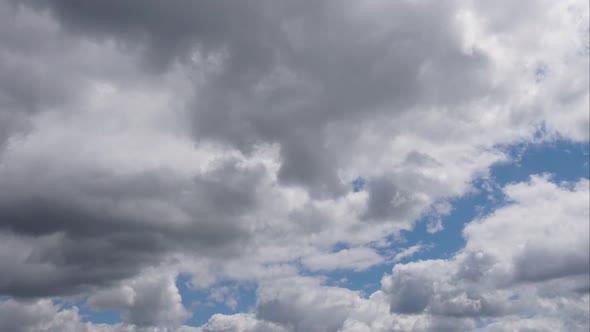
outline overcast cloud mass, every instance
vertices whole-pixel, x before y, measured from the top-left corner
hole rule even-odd
[[[546,1],[312,0],[127,0],[1,0],[0,5],[0,331],[29,332],[77,331],[182,332],[588,331],[590,324],[590,288],[589,191],[588,173],[571,181],[559,181],[553,174],[530,172],[522,182],[498,183],[490,176],[492,167],[515,160],[507,147],[563,141],[587,146],[590,136],[589,95],[589,4],[583,0]],[[462,226],[460,249],[435,258],[413,259],[419,253],[438,250],[436,243],[408,242],[402,235],[421,227],[434,234],[445,229],[457,200],[479,191],[478,181],[495,190],[503,198]],[[366,292],[332,276],[369,270],[386,266],[376,291]],[[185,301],[191,293],[207,293],[206,300],[231,309],[197,324],[190,321],[205,306]],[[104,312],[114,312],[118,320],[104,323],[97,318]],[[243,287],[251,287],[255,297],[244,307]]]

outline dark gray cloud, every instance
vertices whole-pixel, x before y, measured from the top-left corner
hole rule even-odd
[[[193,178],[192,182],[182,183],[164,173],[150,174],[116,179],[101,177],[101,181],[90,181],[86,178],[72,178],[69,185],[82,191],[76,196],[52,195],[49,191],[36,195],[23,188],[12,187],[13,191],[2,196],[0,207],[0,229],[11,232],[14,237],[56,236],[55,241],[36,246],[24,260],[3,267],[7,272],[0,280],[0,292],[16,296],[51,296],[77,293],[96,286],[104,286],[121,279],[133,276],[146,266],[159,264],[167,252],[191,250],[218,257],[233,257],[245,249],[246,241],[250,235],[246,226],[236,222],[242,215],[250,213],[258,204],[256,192],[262,169],[239,171],[230,162],[201,177]],[[161,215],[152,205],[164,205],[164,211],[170,211],[171,215]],[[173,213],[180,214],[180,220],[173,220]],[[4,182],[5,188],[11,188],[11,183]],[[58,182],[49,184],[59,186]]]
[[[570,276],[581,275],[587,275],[590,271],[590,253],[581,251],[576,248],[565,251],[557,251],[541,246],[537,248],[533,245],[526,247],[521,254],[515,257],[515,263],[517,279],[527,281],[541,281]]]
[[[393,291],[391,309],[394,312],[405,314],[414,314],[423,312],[429,304],[433,295],[433,291],[431,283],[429,280],[421,279],[417,276],[410,276],[399,283],[395,283]]]
[[[384,178],[372,179],[368,185],[368,194],[369,194],[366,218],[376,220],[405,220],[416,216],[416,210],[421,204],[420,200],[411,193],[398,188],[390,179],[383,177]]]

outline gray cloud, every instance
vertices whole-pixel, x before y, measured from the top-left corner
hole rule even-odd
[[[433,290],[430,281],[422,279],[418,276],[408,276],[399,283],[395,284],[394,294],[392,294],[392,299],[391,311],[407,314],[411,314],[420,313],[424,311],[430,302],[433,295]]]
[[[541,246],[537,248],[533,245],[527,246],[519,256],[515,257],[515,262],[517,279],[529,281],[540,281],[581,274],[580,275],[588,274],[590,270],[590,254],[577,248],[566,251],[557,251]],[[543,265],[538,263],[543,261]]]
[[[262,170],[237,171],[235,165],[227,164],[210,173],[186,183],[178,183],[176,179],[156,174],[127,178],[112,179],[101,177],[101,181],[90,181],[86,178],[72,179],[79,181],[76,188],[82,190],[76,195],[64,193],[34,197],[27,191],[17,196],[18,187],[13,187],[9,199],[5,195],[0,206],[0,227],[11,232],[16,236],[34,237],[55,235],[55,240],[36,248],[16,266],[5,266],[8,271],[17,271],[19,267],[27,266],[33,270],[26,274],[14,273],[6,274],[0,283],[0,291],[17,296],[49,296],[79,292],[92,285],[104,285],[120,279],[130,277],[139,272],[142,267],[159,263],[166,252],[178,250],[194,250],[220,257],[236,255],[245,248],[238,249],[250,235],[248,229],[233,221],[255,208],[258,203],[254,193]],[[35,266],[43,271],[47,263],[52,267],[44,277],[35,272]],[[177,221],[172,215],[164,215],[153,205],[163,205],[163,211],[178,214]],[[11,188],[10,183],[5,183],[5,188]],[[48,184],[59,186],[58,182]]]
[[[55,331],[72,332],[200,332],[201,330],[193,327],[185,326],[160,326],[144,327],[131,324],[120,323],[114,324],[96,324],[84,321],[84,315],[80,313],[80,309],[76,306],[66,309],[60,308],[60,304],[54,304],[48,299],[44,300],[30,301],[22,301],[8,300],[0,302],[0,327],[3,331],[20,332],[51,332]]]
[[[368,185],[368,194],[369,194],[366,218],[380,220],[388,219],[399,220],[405,220],[415,218],[420,210],[422,203],[419,198],[414,196],[413,193],[404,191],[399,188],[388,178],[371,179]]]
[[[100,310],[114,309],[123,311],[122,316],[124,323],[135,325],[140,327],[159,326],[174,326],[179,327],[181,323],[191,316],[181,302],[181,297],[175,283],[176,279],[174,275],[167,275],[155,270],[150,270],[149,272],[122,285],[120,287],[99,292],[89,298],[88,303],[93,309]]]
[[[391,2],[321,1],[125,1],[24,0],[0,3],[0,269],[0,294],[29,298],[72,295],[92,296],[141,279],[153,267],[173,273],[190,270],[195,284],[206,284],[225,279],[270,279],[298,272],[291,264],[304,258],[313,262],[341,244],[356,248],[382,242],[401,229],[409,229],[437,203],[466,194],[472,181],[505,157],[495,146],[531,140],[542,123],[548,134],[587,141],[587,82],[587,18],[565,5],[530,1],[518,7],[530,15],[513,15],[507,2],[499,9],[460,0],[448,2],[412,1]],[[494,288],[515,283],[570,281],[562,291],[584,293],[588,283],[578,280],[587,268],[583,238],[569,252],[556,240],[545,247],[479,257],[475,248],[444,269],[452,290],[415,286],[418,275],[400,272],[396,300],[361,301],[351,293],[304,282],[301,292],[311,288],[351,302],[334,308],[319,295],[309,304],[268,296],[259,300],[257,315],[219,316],[202,329],[220,330],[226,320],[234,330],[312,329],[315,323],[332,330],[364,326],[379,330],[365,315],[349,317],[361,305],[388,307],[378,324],[398,324],[399,330],[468,329],[474,316],[499,315],[504,302],[478,293],[477,283],[494,273]],[[172,292],[161,292],[160,282],[148,283],[139,302],[120,306],[131,324],[156,325],[165,318]],[[365,189],[353,194],[350,182],[360,176],[368,181]],[[319,269],[358,268],[358,264],[320,264]],[[511,261],[511,273],[498,273],[497,264]],[[549,73],[540,81],[534,75],[538,63]],[[540,252],[550,260],[553,267],[539,265]],[[389,305],[404,317],[390,318]],[[316,316],[305,305],[324,308]]]
[[[316,196],[342,194],[345,188],[336,175],[341,162],[353,157],[348,151],[335,151],[327,147],[327,132],[334,124],[356,122],[381,114],[391,116],[418,107],[463,105],[487,96],[491,89],[486,73],[490,68],[483,53],[465,54],[461,48],[461,33],[451,22],[455,4],[429,4],[429,10],[424,10],[425,3],[403,3],[384,6],[379,14],[375,9],[350,2],[323,1],[318,3],[307,3],[251,1],[237,4],[233,2],[188,2],[181,6],[170,6],[159,1],[96,4],[91,2],[54,1],[35,5],[48,8],[68,30],[84,33],[99,39],[112,38],[139,52],[151,68],[159,68],[175,61],[187,62],[192,54],[218,58],[219,70],[210,76],[192,106],[196,138],[222,140],[247,151],[255,144],[268,141],[280,144],[283,164],[278,175],[282,183],[302,185]],[[376,14],[387,21],[370,21],[368,16]]]

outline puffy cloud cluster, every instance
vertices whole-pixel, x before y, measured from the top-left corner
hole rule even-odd
[[[590,229],[588,222],[589,182],[585,179],[575,183],[558,185],[541,176],[534,176],[529,182],[509,185],[503,189],[512,202],[480,220],[475,220],[465,226],[466,246],[449,259],[425,260],[395,265],[391,274],[382,279],[382,289],[365,298],[360,293],[344,288],[323,285],[319,280],[306,277],[287,278],[262,284],[258,291],[256,311],[253,315],[216,316],[204,327],[204,331],[255,331],[245,327],[268,322],[280,325],[273,331],[528,331],[586,331],[590,325],[588,313],[590,278],[588,250]]]
[[[533,177],[529,183],[520,183],[507,186],[504,192],[514,203],[495,212],[481,221],[474,221],[465,227],[464,232],[467,242],[466,247],[451,260],[420,261],[395,266],[391,277],[384,280],[384,289],[390,295],[392,312],[412,314],[426,312],[437,315],[463,317],[493,317],[507,315],[528,315],[547,310],[556,312],[550,315],[569,314],[569,309],[583,315],[588,302],[590,259],[588,251],[589,241],[588,180],[581,180],[570,190],[550,182],[545,177]],[[589,322],[585,319],[578,323],[585,327]],[[552,302],[563,308],[549,308]],[[571,326],[569,330],[577,330],[581,326]],[[569,322],[568,317],[560,317]]]
[[[371,320],[346,318],[360,304],[382,308],[388,295],[392,311],[405,315],[400,322],[371,323],[407,330],[458,324],[484,312],[506,315],[501,303],[478,292],[460,293],[468,285],[485,285],[489,291],[519,283],[548,283],[567,278],[559,289],[584,296],[585,242],[570,242],[565,227],[553,239],[498,251],[483,250],[494,229],[483,231],[474,224],[464,230],[470,245],[452,261],[397,264],[388,286],[371,302],[346,289],[328,288],[298,275],[307,271],[358,270],[401,259],[384,254],[394,234],[411,228],[422,215],[440,217],[449,211],[446,201],[469,192],[471,180],[486,175],[490,166],[508,157],[497,146],[527,141],[560,137],[580,141],[588,141],[588,4],[583,1],[528,1],[488,4],[470,1],[269,1],[138,1],[11,0],[0,2],[0,271],[0,294],[18,298],[1,303],[5,308],[25,313],[36,305],[55,316],[79,317],[74,309],[61,310],[42,297],[87,296],[89,305],[98,310],[114,309],[123,313],[120,328],[177,328],[188,315],[174,282],[179,272],[188,274],[194,287],[207,287],[221,280],[254,281],[260,284],[257,315],[215,316],[204,329],[262,330],[315,328],[361,330]],[[338,309],[333,322],[282,305],[266,291],[290,280],[304,293],[318,289],[329,295],[299,299],[291,305]],[[28,325],[32,331],[50,329],[42,317]],[[559,198],[569,192],[537,179]],[[519,186],[511,187],[520,205],[537,203],[518,195]],[[354,191],[350,183],[361,176],[365,187]],[[296,321],[280,318],[291,310],[299,315]],[[419,271],[439,270],[441,281]],[[516,229],[510,236],[528,236],[529,229]],[[540,268],[539,257],[555,264]],[[78,321],[84,328],[107,329]],[[436,223],[429,228],[433,233],[444,226]],[[513,318],[514,326],[528,326]],[[434,286],[419,287],[419,280]]]
[[[87,304],[93,309],[98,311],[103,310],[115,309],[123,311],[122,317],[124,322],[138,326],[171,325],[179,324],[189,318],[190,314],[182,304],[180,295],[177,288],[174,275],[159,275],[157,271],[149,271],[134,279],[116,288],[98,291],[88,299]]]
[[[58,304],[54,303],[49,299],[21,302],[13,300],[8,300],[0,302],[0,327],[2,331],[21,332],[52,332],[56,331],[65,332],[199,332],[199,329],[187,326],[167,327],[143,327],[134,325],[118,323],[119,324],[97,324],[85,322],[79,308],[75,306],[70,308],[64,309]]]

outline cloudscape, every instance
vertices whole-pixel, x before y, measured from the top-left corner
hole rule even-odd
[[[520,1],[430,0],[1,0],[0,5],[0,332],[285,332],[586,331],[590,328],[589,5],[587,0],[524,0]]]

